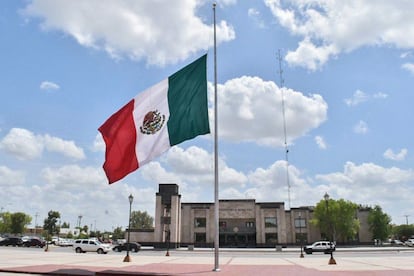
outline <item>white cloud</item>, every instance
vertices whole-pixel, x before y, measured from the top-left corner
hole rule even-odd
[[[292,34],[302,38],[297,49],[289,52],[286,57],[287,62],[296,66],[302,66],[312,70],[318,69],[331,58],[343,52],[349,52],[360,47],[376,45],[391,45],[401,49],[414,48],[414,42],[411,38],[414,34],[414,19],[410,13],[414,8],[414,2],[406,1],[362,1],[358,0],[342,1],[320,0],[284,1],[276,0],[266,0],[265,3],[282,26],[289,30]],[[384,14],[392,15],[385,18]]]
[[[314,138],[316,143],[320,149],[326,149],[327,147],[327,145],[323,137],[321,136],[315,136],[315,138]]]
[[[129,205],[128,197],[131,193],[135,198],[132,206],[133,210],[145,210],[154,213],[156,186],[150,187],[137,187],[120,182],[113,185],[108,185],[102,168],[84,167],[70,165],[59,167],[45,167],[40,173],[42,185],[36,185],[32,178],[30,185],[23,185],[25,181],[23,172],[16,171],[0,166],[0,184],[2,194],[6,194],[11,204],[7,209],[13,212],[21,210],[30,210],[25,212],[32,216],[32,225],[34,225],[34,215],[39,214],[38,225],[46,217],[49,210],[55,210],[60,212],[62,222],[68,222],[75,228],[78,215],[82,215],[82,225],[96,225],[98,230],[112,230],[117,225],[126,228],[127,217]]]
[[[165,157],[158,162],[151,162],[139,169],[145,179],[155,183],[178,183],[185,194],[194,196],[187,197],[193,199],[203,197],[200,191],[211,188],[214,182],[214,166],[213,155],[198,147],[194,146],[184,149],[178,146],[176,146],[169,150]],[[228,166],[222,158],[219,158],[219,173],[220,184],[223,189],[228,188],[243,188],[247,182],[247,175]]]
[[[377,92],[379,93],[375,93],[373,96],[374,99],[384,99],[388,97],[388,94],[386,94],[382,92]]]
[[[51,152],[56,152],[75,159],[83,159],[86,157],[82,148],[77,147],[74,141],[66,141],[60,138],[50,136],[50,135],[47,134],[42,137],[44,145],[47,150]]]
[[[60,89],[60,86],[58,84],[48,81],[43,81],[40,85],[40,89],[45,90],[56,90]]]
[[[45,30],[59,30],[71,36],[82,46],[105,51],[112,57],[117,59],[125,57],[135,60],[145,60],[149,64],[163,65],[177,62],[185,59],[198,51],[207,51],[213,42],[212,35],[212,26],[206,24],[196,15],[198,9],[203,2],[195,0],[163,1],[142,0],[138,2],[134,0],[107,0],[104,5],[100,0],[79,1],[65,0],[56,1],[52,0],[32,0],[21,13],[28,18],[34,17],[41,18],[41,27]],[[217,43],[226,42],[235,39],[235,30],[223,20],[217,24]],[[220,1],[227,6],[235,1]]]
[[[368,127],[367,123],[361,120],[354,126],[354,132],[358,134],[366,134],[368,131]]]
[[[383,207],[384,211],[394,215],[394,218],[398,220],[395,216],[402,212],[401,206],[411,206],[412,199],[410,195],[414,192],[414,188],[411,184],[414,179],[414,171],[410,170],[403,170],[395,167],[387,168],[371,163],[364,163],[359,165],[347,161],[342,172],[335,172],[327,174],[316,174],[315,176],[305,177],[301,171],[293,165],[289,165],[289,179],[292,207],[299,207],[298,202],[304,206],[308,205],[313,206],[322,199],[326,191],[332,198],[349,200],[358,204],[371,205],[378,204]],[[236,189],[235,187],[225,190],[226,196],[230,197],[233,195],[238,198],[253,198],[259,201],[276,201],[288,203],[288,185],[286,175],[286,162],[280,160],[265,168],[258,168],[249,175],[249,188],[245,189]],[[398,203],[395,202],[396,194],[398,189]]]
[[[406,70],[412,74],[414,74],[414,63],[404,63],[402,66],[402,68]]]
[[[185,150],[182,148],[177,146],[172,148],[168,153],[166,157],[166,162],[170,165],[174,172],[181,174],[197,175],[210,174],[213,170],[213,156],[203,149],[195,146],[191,146]]]
[[[307,38],[300,42],[298,48],[294,51],[288,51],[285,57],[286,61],[290,64],[298,66],[302,66],[314,71],[321,67],[324,64],[333,56],[335,56],[339,52],[334,45],[324,45],[319,47],[315,45]]]
[[[257,77],[253,77],[243,76],[218,85],[219,130],[219,136],[230,141],[241,142],[253,142],[261,145],[276,146],[284,146],[283,116],[282,107],[282,93],[284,94],[285,104],[285,112],[287,135],[288,142],[290,143],[295,139],[302,136],[312,129],[321,125],[327,118],[327,113],[328,105],[320,95],[314,94],[306,96],[299,92],[289,89],[284,88],[283,92],[274,82],[269,81],[265,81]],[[214,112],[210,109],[210,116]],[[211,94],[214,89],[210,89]]]
[[[46,149],[47,151],[59,153],[65,156],[76,159],[84,159],[85,155],[82,148],[77,147],[73,141],[67,141],[60,138],[49,136],[51,135],[36,135],[32,132],[28,130],[19,128],[12,128],[9,132],[0,142],[0,149],[1,149],[21,160],[30,160],[41,157],[42,153]]]
[[[310,185],[302,176],[300,170],[293,165],[290,164],[288,169],[285,161],[279,160],[272,164],[267,168],[258,168],[249,174],[249,183],[251,188],[245,190],[244,193],[246,198],[255,198],[259,201],[272,201],[285,202],[287,207],[289,203],[289,198],[288,194],[290,190],[292,202],[296,202],[300,198],[301,204],[308,205],[314,205],[315,201],[318,196],[319,191]],[[287,173],[289,173],[289,180],[287,177]],[[291,206],[296,206],[295,203]]]
[[[264,22],[259,11],[257,9],[253,8],[249,8],[248,11],[248,15],[259,28],[264,28],[266,27]]]
[[[401,152],[395,153],[392,149],[388,149],[383,153],[384,158],[396,161],[400,161],[405,160],[406,154],[407,156],[408,150],[405,148],[404,148],[399,151]]]
[[[102,133],[97,133],[97,135],[96,135],[92,146],[92,150],[96,152],[105,151],[106,146],[101,134]]]
[[[360,90],[356,90],[352,98],[345,99],[345,103],[349,106],[355,106],[359,104],[368,100],[369,98],[369,96],[362,91]]]
[[[10,168],[4,166],[0,166],[0,186],[4,187],[5,186],[15,187],[21,185],[25,183],[25,176],[24,172],[20,171],[11,170]]]
[[[57,168],[53,168],[49,167],[45,168],[41,171],[41,175],[45,182],[55,187],[70,189],[76,188],[81,189],[87,189],[87,187],[98,187],[107,183],[105,180],[105,176],[101,168],[85,167],[81,167],[77,165],[68,165],[61,167]]]
[[[222,5],[228,6],[233,5],[237,3],[237,0],[218,0],[220,1],[215,1]]]
[[[0,149],[1,149],[13,155],[17,158],[21,160],[29,160],[40,157],[44,149],[44,145],[41,141],[38,136],[29,131],[25,129],[17,128],[12,128],[9,132],[0,142]]]
[[[356,106],[371,99],[384,99],[388,97],[388,95],[382,92],[379,92],[372,95],[367,94],[362,91],[358,89],[358,90],[355,91],[352,97],[353,98],[348,98],[344,100],[347,106]]]
[[[414,172],[411,170],[403,170],[395,167],[387,168],[371,163],[364,163],[358,166],[352,162],[347,162],[344,166],[343,172],[339,172],[322,175],[316,175],[315,180],[322,185],[326,185],[329,189],[329,193],[335,197],[347,199],[357,203],[372,205],[377,204],[381,205],[387,212],[392,211],[393,214],[398,214],[402,211],[400,206],[409,206],[412,200],[411,195],[414,191],[414,189],[411,184],[414,179]],[[398,194],[398,205],[396,202],[396,194]]]

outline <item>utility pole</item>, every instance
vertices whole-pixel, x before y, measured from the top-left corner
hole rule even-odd
[[[406,218],[406,225],[408,225],[408,217],[411,215],[404,215]]]
[[[34,233],[36,236],[37,228],[37,219],[39,215],[37,211],[35,214],[35,226]]]

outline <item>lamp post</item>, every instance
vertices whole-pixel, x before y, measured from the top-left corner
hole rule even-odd
[[[329,215],[329,195],[326,193],[325,192],[324,198],[326,206],[327,217],[329,220],[329,231],[332,233],[330,233],[332,236],[332,241],[330,241],[330,259],[328,264],[331,265],[336,265],[336,262],[333,256],[333,251],[332,246],[333,238],[332,223],[331,219]]]
[[[171,206],[166,206],[165,215],[167,216],[164,218],[165,228],[165,239],[167,247],[166,255],[164,256],[170,256],[169,250],[170,248],[170,243],[171,233],[170,229],[171,219]]]
[[[166,235],[167,247],[166,255],[164,256],[170,256],[169,250],[170,246],[170,232],[169,225],[167,225]]]
[[[123,261],[124,262],[129,262],[131,261],[129,253],[130,249],[130,236],[131,218],[131,208],[133,200],[133,197],[131,193],[128,198],[129,200],[130,207],[129,210],[129,220],[128,229],[127,246],[127,253]]]
[[[300,239],[300,243],[301,249],[300,258],[304,258],[303,251],[303,242],[302,233],[301,228],[302,230],[302,224],[301,213],[300,211],[298,215],[299,217],[299,223]]]

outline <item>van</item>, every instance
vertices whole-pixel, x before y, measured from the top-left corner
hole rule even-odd
[[[73,249],[74,249],[76,253],[95,252],[99,254],[107,254],[111,249],[111,245],[102,243],[96,239],[76,239],[73,245]]]

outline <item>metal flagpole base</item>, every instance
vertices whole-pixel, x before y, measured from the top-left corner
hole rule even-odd
[[[220,272],[221,271],[220,268],[215,268],[211,271],[216,272]]]

